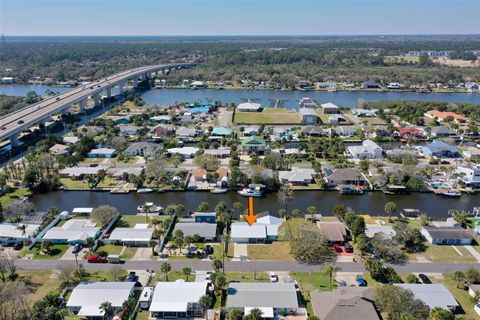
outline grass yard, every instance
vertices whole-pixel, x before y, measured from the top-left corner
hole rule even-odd
[[[295,112],[290,112],[286,109],[282,108],[273,109],[275,108],[268,108],[260,112],[236,112],[235,117],[235,123],[250,124],[301,124],[301,118],[299,114]]]
[[[142,311],[138,312],[134,318],[136,320],[148,320],[150,318],[150,314],[148,310],[140,310]]]
[[[126,247],[122,255],[121,254],[122,259],[127,260],[129,260],[133,258],[136,253],[138,248],[136,247]]]
[[[213,259],[218,259],[222,260],[223,252],[223,245],[219,244],[217,245],[212,245],[213,250],[214,248],[214,253],[212,256]],[[230,261],[233,256],[234,252],[234,244],[232,243],[228,243],[227,254],[225,258],[226,261]]]
[[[195,279],[195,275],[193,274],[189,275],[187,281],[187,276],[183,275],[181,271],[170,271],[168,274],[168,280],[169,282],[173,282],[179,279],[182,279],[189,282],[193,282]],[[153,277],[150,283],[154,284],[159,281],[166,281],[166,277],[165,274],[161,273],[160,268],[159,268]]]
[[[150,227],[150,225],[151,217],[150,216],[147,223],[146,218],[145,216],[129,215],[122,215],[117,224],[121,226],[129,227],[133,227],[137,224],[143,224],[148,223]],[[161,220],[164,217],[162,216],[154,218],[159,219]]]
[[[418,63],[420,58],[421,57],[416,56],[396,55],[398,56],[385,56],[384,59],[384,63],[389,64],[395,64],[397,60],[399,62],[403,62]]]
[[[104,179],[97,184],[97,187],[102,188],[110,188],[115,187],[118,183],[119,182],[115,179],[111,177],[107,176],[105,176]]]
[[[99,253],[104,253],[104,255],[120,255],[120,251],[121,252],[123,247],[119,245],[106,244],[101,246],[96,250],[96,253],[101,254]]]
[[[29,299],[32,303],[39,300],[43,297],[49,292],[55,290],[59,288],[60,282],[55,275],[52,276],[52,270],[18,270],[17,272],[19,275],[19,279],[25,281],[30,291]]]
[[[313,309],[310,298],[310,292],[313,290],[318,289],[326,291],[330,291],[329,278],[327,274],[323,272],[290,272],[289,275],[294,279],[299,282],[307,308],[308,314],[314,314]],[[336,288],[336,284],[334,280],[332,280],[332,288]]]
[[[10,193],[4,195],[0,197],[0,202],[3,208],[9,204],[11,202],[22,197],[31,195],[31,192],[26,188],[19,188],[14,191]]]
[[[68,190],[89,190],[90,188],[87,182],[85,182],[82,180],[75,180],[68,178],[60,178],[60,181],[63,186]]]
[[[419,260],[419,255],[422,261],[422,257],[431,261],[432,262],[455,262],[459,263],[466,262],[476,262],[476,260],[465,248],[460,246],[456,246],[456,249],[462,253],[461,256],[452,246],[446,245],[434,245],[428,244],[425,252],[412,254],[408,255],[409,260],[412,261]]]
[[[457,288],[457,282],[453,278],[453,274],[444,274],[444,278],[437,281],[442,284],[450,291],[457,301],[461,306],[465,313],[466,314],[462,314],[463,318],[461,319],[470,320],[476,320],[480,319],[480,318],[473,309],[474,305],[470,296],[466,290]]]
[[[19,257],[20,256],[24,256],[28,254],[33,254],[33,258],[36,259],[43,260],[54,259],[58,259],[63,256],[64,252],[65,253],[69,246],[65,244],[54,244],[51,248],[49,254],[42,254],[40,245],[36,245],[32,250],[28,250],[28,248],[26,247],[20,251]]]
[[[270,282],[269,275],[265,272],[257,272],[256,274],[253,272],[230,272],[226,271],[225,275],[228,281],[233,282]]]
[[[104,158],[87,158],[89,157],[86,158],[81,162],[86,163],[97,164],[102,162],[106,159]]]
[[[254,244],[248,245],[248,257],[253,260],[283,260],[283,261],[287,260],[291,261],[295,259],[293,259],[290,254],[290,246],[289,242],[274,242],[270,244]]]

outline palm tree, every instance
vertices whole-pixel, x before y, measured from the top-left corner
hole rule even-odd
[[[314,219],[314,214],[315,216],[317,212],[317,208],[314,206],[309,206],[306,211],[307,214],[310,215],[311,220],[313,221]]]
[[[461,271],[456,271],[454,274],[454,278],[457,282],[457,288],[459,288],[460,283],[464,281],[465,281],[466,277],[464,273]]]
[[[326,263],[322,265],[322,270],[329,275],[329,283],[330,291],[332,288],[332,281],[335,276],[336,272],[341,270],[341,268],[340,268],[335,265],[331,263]]]
[[[223,268],[223,264],[221,260],[217,259],[215,259],[214,261],[213,259],[212,266],[217,273]]]
[[[92,253],[92,249],[95,243],[95,241],[93,237],[87,237],[85,240],[85,246],[89,248],[90,254]]]
[[[148,245],[151,247],[152,251],[152,255],[155,255],[155,248],[157,243],[156,241],[152,239],[152,241],[151,239],[148,243]]]
[[[182,269],[182,274],[186,276],[186,280],[188,283],[188,278],[191,273],[192,273],[192,269],[190,267],[186,267]]]
[[[230,234],[226,233],[228,234],[224,234],[222,244],[223,246],[222,255],[223,273],[225,273],[225,259],[228,249],[228,245],[231,239]]]
[[[18,226],[17,227],[16,229],[20,231],[21,231],[23,239],[24,238],[26,238],[26,225],[23,224]]]
[[[211,306],[212,302],[212,298],[208,295],[205,295],[201,296],[198,302],[199,305],[202,310],[202,311],[205,315],[206,310]],[[206,317],[206,320],[208,320],[208,314]]]
[[[251,309],[248,319],[251,320],[262,320],[262,318],[263,312],[258,308],[255,308]]]
[[[167,282],[169,281],[168,278],[168,274],[171,270],[171,264],[167,262],[163,262],[160,267],[160,271],[164,274]]]
[[[281,204],[282,204],[285,206],[285,210],[288,210],[288,202],[290,202],[294,197],[294,193],[292,188],[288,185],[282,185],[279,190],[278,193],[278,198]]]
[[[102,303],[99,308],[104,313],[104,317],[107,316],[107,317],[111,315],[113,312],[113,310],[111,302],[106,301]]]

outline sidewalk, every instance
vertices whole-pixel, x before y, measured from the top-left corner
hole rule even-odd
[[[466,250],[470,252],[470,254],[472,254],[475,258],[478,261],[476,262],[480,262],[480,253],[473,248],[472,246],[467,245],[465,246],[464,246]]]

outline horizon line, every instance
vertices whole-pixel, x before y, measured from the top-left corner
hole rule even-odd
[[[341,37],[354,36],[459,36],[463,35],[474,36],[480,36],[480,33],[393,33],[377,34],[373,33],[359,34],[222,34],[190,34],[164,34],[166,35],[158,34],[129,34],[125,35],[119,34],[67,34],[63,35],[41,34],[36,35],[32,34],[7,34],[3,32],[2,35],[6,37],[312,37],[335,36]]]

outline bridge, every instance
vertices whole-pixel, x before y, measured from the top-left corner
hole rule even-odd
[[[0,118],[0,141],[10,139],[10,145],[13,147],[18,146],[18,138],[21,132],[35,125],[39,125],[43,124],[53,115],[57,113],[67,113],[72,105],[79,104],[81,114],[87,106],[88,97],[92,97],[96,106],[101,104],[100,94],[105,91],[107,98],[112,98],[112,90],[115,86],[119,88],[120,95],[124,94],[124,87],[132,80],[135,86],[141,81],[155,73],[163,71],[194,67],[196,63],[179,63],[177,64],[167,64],[147,66],[129,70],[115,74],[114,75],[79,86],[71,90],[23,108]]]

